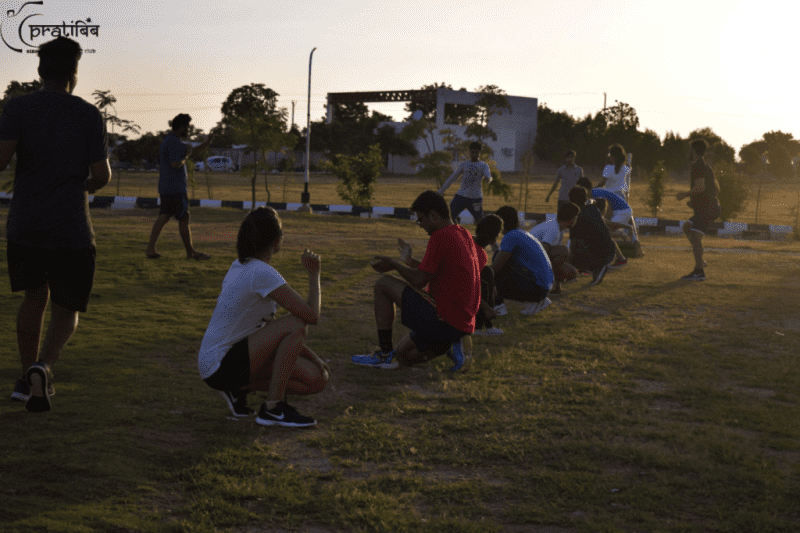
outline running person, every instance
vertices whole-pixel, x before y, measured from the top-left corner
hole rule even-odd
[[[483,217],[482,200],[483,200],[482,185],[483,180],[492,181],[490,170],[488,164],[478,159],[483,145],[478,142],[472,142],[469,147],[470,161],[463,161],[437,192],[443,196],[445,192],[459,176],[463,176],[461,186],[450,203],[450,213],[457,223],[461,220],[457,217],[465,208],[470,212],[476,224]]]
[[[409,256],[403,261],[384,256],[376,256],[373,266],[386,265],[380,270],[397,270],[403,279],[388,275],[382,276],[374,286],[374,312],[380,348],[371,354],[354,356],[350,359],[354,364],[391,370],[402,364],[406,366],[426,362],[446,353],[454,362],[451,372],[466,371],[471,363],[471,356],[463,348],[461,338],[474,332],[476,315],[480,304],[480,272],[486,264],[481,262],[474,241],[467,230],[452,222],[446,201],[439,193],[429,190],[420,194],[411,206],[417,217],[417,222],[430,236],[423,260],[419,261]],[[395,318],[395,304],[402,308],[401,321],[411,331],[395,346],[392,339],[392,328]],[[421,291],[428,284],[429,292]]]
[[[678,201],[690,197],[689,205],[694,211],[693,216],[683,224],[683,230],[691,244],[695,262],[695,268],[691,273],[680,278],[684,280],[699,281],[705,280],[702,238],[708,230],[710,224],[720,216],[721,208],[718,198],[719,190],[719,184],[714,175],[713,171],[703,158],[708,145],[704,139],[697,139],[690,144],[689,157],[691,165],[690,174],[690,191],[675,194]]]
[[[267,426],[306,427],[316,425],[315,419],[300,414],[286,402],[286,394],[308,395],[320,392],[327,385],[330,375],[329,367],[304,344],[308,325],[318,323],[321,304],[320,275],[320,257],[306,249],[300,258],[309,274],[308,299],[304,300],[269,263],[281,247],[283,232],[280,218],[272,207],[260,207],[246,216],[238,232],[237,243],[238,259],[233,262],[222,283],[222,289],[199,351],[198,364],[201,377],[213,389],[220,391],[234,417],[243,418],[253,413],[245,403],[249,391],[266,391],[267,397],[260,409],[255,422]],[[289,314],[276,319],[277,304],[281,305]]]
[[[25,291],[17,318],[17,339],[24,378],[18,379],[11,398],[26,402],[26,408],[32,412],[50,411],[50,397],[54,392],[51,368],[59,358],[61,351],[77,328],[79,312],[86,312],[93,284],[96,261],[95,239],[89,214],[88,195],[108,184],[111,174],[107,154],[107,133],[102,115],[95,106],[72,94],[77,82],[78,65],[82,52],[79,43],[65,37],[59,37],[40,46],[38,72],[43,82],[42,90],[7,101],[0,117],[0,169],[4,169],[16,152],[17,158],[12,197],[7,224],[7,244],[8,268],[12,291]],[[43,346],[39,349],[43,317],[49,301],[51,308],[51,316]]]

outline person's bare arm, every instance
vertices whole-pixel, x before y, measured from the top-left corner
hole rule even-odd
[[[105,186],[110,182],[111,176],[111,171],[108,159],[106,158],[89,165],[90,177],[86,180],[85,185],[86,189],[89,194],[93,194],[98,190]]]
[[[550,190],[545,199],[545,202],[549,202],[549,200],[551,196],[557,188],[558,187],[561,180],[561,177],[557,174],[556,178]]]
[[[404,263],[412,268],[417,268],[421,262],[418,260],[412,257],[413,252],[412,248],[410,244],[405,242],[402,238],[398,238],[398,249],[401,254],[401,259]]]
[[[4,170],[8,165],[11,161],[12,157],[16,150],[18,141],[16,140],[0,140],[0,171]]]
[[[383,260],[390,264],[410,285],[418,289],[423,287],[430,282],[432,275],[426,272],[420,270],[415,267],[410,267],[403,263],[397,260],[387,256],[375,256],[374,258],[378,260]]]
[[[452,184],[455,181],[462,171],[461,165],[447,178],[447,179],[442,186],[438,191],[439,195],[443,195],[444,193]]]
[[[496,274],[507,262],[512,256],[511,252],[504,251],[500,250],[496,255],[491,266]]]
[[[702,193],[705,189],[705,179],[697,179],[692,188],[688,191],[679,193],[675,196],[677,200],[681,200],[687,197],[694,197]]]
[[[281,286],[270,293],[269,297],[288,311],[308,324],[317,324],[321,313],[320,257],[306,249],[302,256],[302,260],[309,273],[309,288],[308,299],[304,300],[288,283]]]

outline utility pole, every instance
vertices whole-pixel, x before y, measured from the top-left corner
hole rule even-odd
[[[606,108],[606,94],[608,93],[604,92],[603,95],[604,93],[604,100],[603,109],[605,112]]]
[[[304,212],[313,212],[313,211],[310,205],[310,195],[308,187],[309,183],[310,148],[310,137],[311,133],[310,116],[310,103],[311,81],[313,54],[317,47],[314,47],[311,52],[309,58],[308,94],[307,105],[307,121],[306,144],[306,154],[304,180],[304,190],[301,194],[301,206],[297,211]]]
[[[294,100],[292,100],[292,108],[291,125],[290,129],[294,128],[295,124],[295,118],[294,120],[295,113],[295,109],[296,101]]]

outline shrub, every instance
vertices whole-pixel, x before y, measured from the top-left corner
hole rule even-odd
[[[657,217],[658,211],[661,205],[667,177],[667,172],[664,161],[660,160],[655,165],[649,180],[648,191],[648,196],[646,204],[651,211],[653,217]]]
[[[451,161],[453,156],[448,152],[442,151],[435,151],[411,160],[411,164],[421,167],[417,174],[418,177],[434,179],[438,190],[452,171]]]
[[[718,196],[721,206],[721,212],[720,219],[723,221],[730,221],[738,214],[743,211],[751,189],[751,182],[748,176],[742,173],[736,171],[735,166],[729,163],[719,162],[715,165],[714,172],[715,177],[719,183],[720,189]]]
[[[371,208],[374,197],[374,187],[384,163],[379,144],[374,144],[366,151],[354,156],[337,155],[332,162],[327,162],[322,165],[341,181],[337,186],[337,192],[341,199],[351,205]]]

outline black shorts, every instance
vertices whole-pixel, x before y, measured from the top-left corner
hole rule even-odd
[[[467,334],[439,318],[435,304],[431,297],[407,285],[402,294],[401,311],[401,323],[411,330],[410,337],[418,351],[422,352],[431,351],[437,356],[446,353],[450,346]]]
[[[213,389],[223,391],[238,391],[246,388],[250,381],[250,361],[248,345],[248,338],[246,337],[236,343],[231,347],[223,358],[217,371],[209,377],[203,380]]]
[[[160,215],[168,215],[169,217],[173,217],[177,220],[180,220],[189,213],[189,202],[187,192],[182,193],[168,194],[160,194]]]
[[[542,287],[537,285],[532,273],[521,263],[512,257],[506,263],[495,275],[495,286],[500,297],[516,301],[527,302],[537,302],[541,301],[548,296],[550,289]]]
[[[8,268],[12,291],[33,290],[47,284],[49,288],[51,301],[69,311],[86,312],[93,284],[96,261],[96,247],[81,249],[59,249],[55,250],[25,246],[12,242],[7,242]]]
[[[719,217],[721,213],[721,209],[720,204],[716,203],[698,209],[694,209],[694,214],[689,220],[692,224],[692,231],[696,231],[704,235],[708,232],[708,228],[711,223]]]

